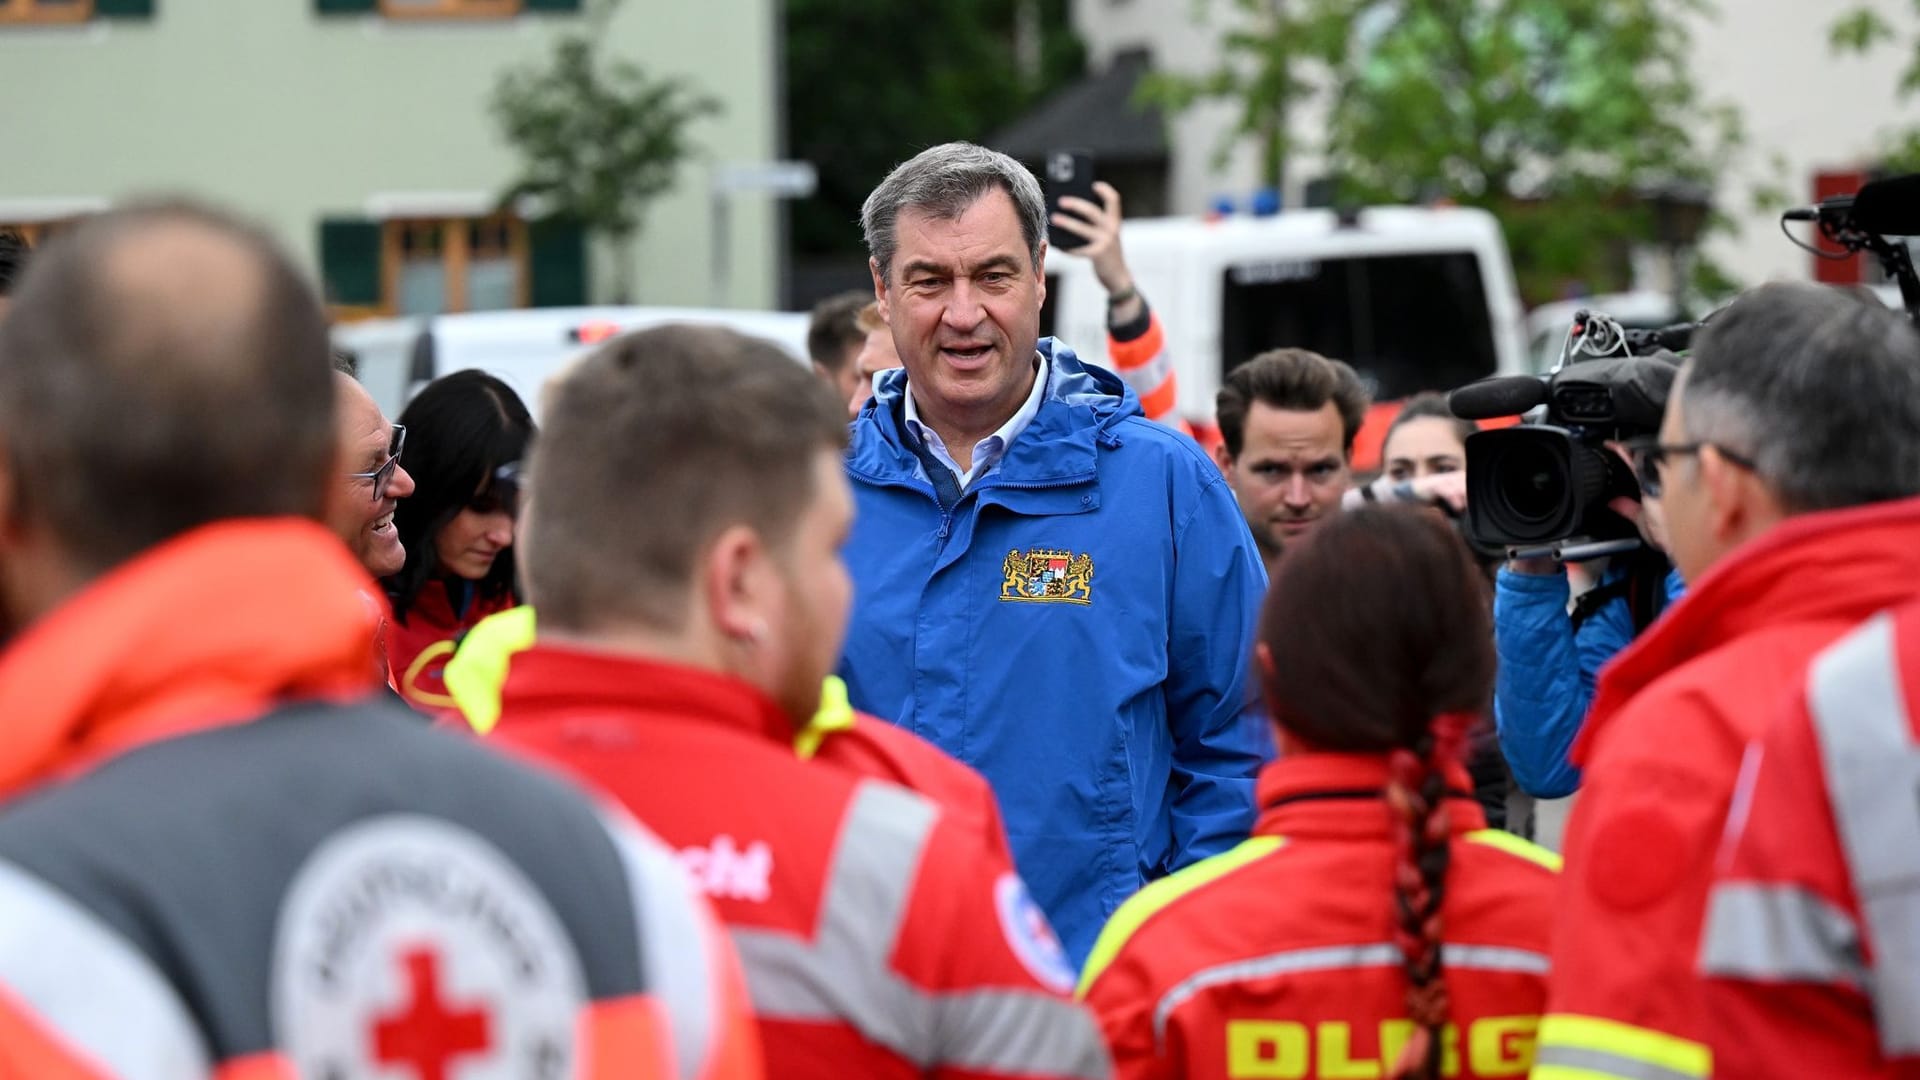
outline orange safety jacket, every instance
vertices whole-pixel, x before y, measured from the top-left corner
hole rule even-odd
[[[1395,934],[1393,822],[1382,794],[1389,770],[1380,756],[1308,753],[1281,758],[1263,770],[1259,786],[1260,818],[1249,841],[1149,885],[1117,911],[1099,939],[1082,976],[1081,994],[1098,1015],[1122,1079],[1383,1077],[1413,1032],[1405,1011],[1406,982]],[[1546,993],[1547,944],[1558,858],[1510,834],[1487,829],[1464,766],[1450,769],[1447,812],[1453,832],[1443,898],[1443,970],[1453,1012],[1443,1040],[1443,1076],[1522,1077],[1532,1062],[1533,1038]]]
[[[770,1074],[785,1078],[1063,1078],[1108,1076],[1108,1059],[1091,1018],[1069,998],[1074,975],[1062,948],[1004,853],[925,798],[900,787],[799,759],[793,751],[794,726],[776,704],[745,682],[686,667],[538,643],[513,657],[490,742],[561,768],[601,788],[631,810],[680,852],[682,864],[713,901],[741,956]]]
[[[1876,616],[1813,662],[1805,689],[1748,755],[1729,818],[1727,840],[1710,898],[1700,950],[1708,1039],[1718,1076],[1920,1078],[1920,817],[1914,797],[1920,786],[1920,720],[1911,703],[1920,702],[1920,605]]]
[[[1179,413],[1178,382],[1171,357],[1167,350],[1164,329],[1158,317],[1143,299],[1143,315],[1127,326],[1109,328],[1108,354],[1114,370],[1137,394],[1147,418],[1192,435],[1193,431]]]

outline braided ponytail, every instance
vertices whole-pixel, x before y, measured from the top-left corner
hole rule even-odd
[[[1396,1080],[1434,1080],[1441,1074],[1443,1031],[1451,1008],[1442,966],[1444,885],[1449,859],[1450,818],[1446,810],[1445,763],[1457,760],[1473,718],[1469,714],[1443,714],[1408,747],[1397,748],[1389,754],[1390,776],[1385,796],[1396,822],[1395,907],[1395,939],[1401,950],[1408,983],[1405,1006],[1416,1028],[1389,1075]]]

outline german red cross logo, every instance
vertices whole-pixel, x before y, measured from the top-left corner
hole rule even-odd
[[[427,946],[408,951],[402,958],[408,990],[408,999],[404,1011],[377,1019],[373,1032],[374,1059],[380,1064],[409,1067],[418,1080],[447,1080],[451,1063],[458,1057],[484,1052],[491,1046],[489,1013],[482,1007],[457,1008],[442,1000],[438,954]]]

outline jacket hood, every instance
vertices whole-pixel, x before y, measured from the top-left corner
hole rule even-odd
[[[1034,479],[1055,479],[1084,472],[1091,476],[1096,445],[1117,448],[1122,442],[1118,427],[1128,418],[1145,416],[1137,394],[1119,376],[1099,366],[1082,362],[1070,347],[1051,337],[1039,341],[1037,353],[1047,361],[1047,384],[1042,404],[1032,423],[1008,450],[1003,470]],[[884,374],[873,395],[853,421],[849,466],[856,473],[876,479],[914,473],[917,463],[903,431],[907,373],[904,366]]]

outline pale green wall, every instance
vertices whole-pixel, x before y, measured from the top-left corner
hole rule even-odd
[[[554,29],[584,17],[548,14],[502,21],[399,23],[366,16],[317,17],[311,0],[159,0],[153,20],[102,20],[82,28],[0,28],[0,200],[186,191],[240,210],[271,226],[313,270],[318,219],[325,214],[358,215],[374,192],[498,190],[513,170],[484,105],[499,69],[543,56]],[[656,74],[686,74],[724,102],[725,112],[695,128],[708,161],[762,161],[775,154],[774,0],[628,0],[610,31],[618,49]],[[638,259],[639,302],[706,305],[710,297],[708,162],[685,166],[679,188],[651,209]],[[776,291],[774,215],[764,196],[736,200],[732,223],[732,307],[772,307]],[[601,252],[592,284],[601,296],[611,283]]]

